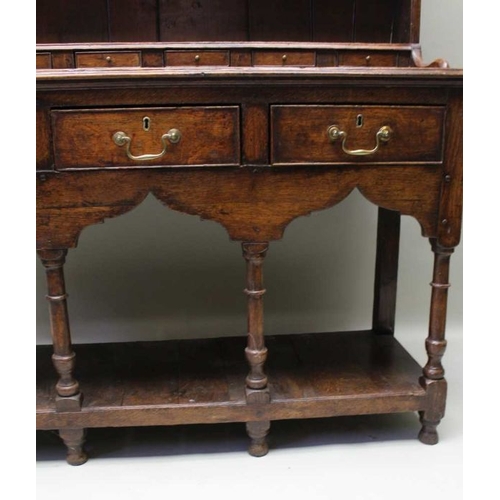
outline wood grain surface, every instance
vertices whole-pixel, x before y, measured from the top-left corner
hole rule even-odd
[[[426,393],[418,381],[421,369],[392,336],[375,336],[370,332],[270,336],[268,361],[270,402],[246,404],[245,379],[248,370],[244,355],[245,337],[157,342],[137,342],[118,344],[76,345],[77,363],[76,373],[85,396],[81,412],[56,413],[54,408],[53,373],[50,364],[50,346],[37,347],[37,428],[46,429],[68,426],[87,427],[200,423],[297,418],[307,413],[309,417],[318,417],[400,411],[414,411],[426,408]]]
[[[287,225],[297,217],[333,206],[343,200],[356,188],[370,201],[382,207],[414,216],[421,225],[424,234],[430,237],[436,234],[437,214],[441,184],[441,171],[424,166],[394,167],[380,166],[372,167],[357,166],[331,169],[320,167],[294,167],[238,169],[220,168],[117,170],[47,175],[38,185],[37,234],[39,248],[67,248],[76,246],[79,234],[87,226],[129,211],[143,201],[150,192],[163,203],[172,209],[218,222],[224,226],[232,239],[240,241],[269,241],[281,238]]]
[[[420,0],[338,0],[334,2],[322,0],[294,0],[293,4],[288,0],[197,0],[91,0],[81,3],[56,0],[44,0],[37,9],[37,43],[92,41],[127,42],[158,41],[184,41],[188,40],[207,41],[239,40],[274,41],[280,40],[299,41],[315,40],[333,42],[418,42],[420,18]]]
[[[240,163],[239,112],[238,107],[199,107],[82,110],[53,111],[52,116],[52,124],[55,155],[55,168],[60,170],[75,168],[97,168],[154,165],[236,165]],[[163,157],[156,160],[133,160],[127,156],[126,146],[120,147],[113,142],[113,135],[120,130],[131,138],[130,153],[135,156],[160,153],[163,148],[161,137],[172,129],[179,129],[182,138],[176,143],[168,143],[166,152]],[[144,117],[149,118],[149,129],[144,131]]]
[[[450,255],[460,239],[462,208],[462,70],[451,70],[444,59],[425,63],[419,43],[421,0],[293,0],[89,0],[85,2],[46,0],[37,6],[37,227],[37,250],[46,271],[53,346],[37,347],[37,429],[57,429],[67,449],[67,462],[78,466],[87,460],[84,443],[86,427],[165,425],[192,423],[246,422],[250,455],[263,456],[268,452],[267,438],[272,420],[419,411],[422,427],[418,438],[425,444],[437,443],[437,427],[444,414],[447,388],[444,377],[445,325]],[[246,343],[243,337],[72,346],[63,270],[66,249],[75,247],[84,228],[137,208],[150,193],[169,208],[222,224],[231,239],[241,241],[247,268],[246,284],[248,327]],[[356,189],[379,209],[372,331],[332,334],[264,335],[263,262],[270,242],[282,238],[287,225],[298,217],[335,206]],[[394,338],[400,222],[401,214],[416,218],[435,255],[426,364],[422,370]],[[343,131],[346,140],[332,140],[327,131],[333,124]],[[390,129],[389,141],[377,143],[377,132],[384,126]],[[168,141],[163,135],[178,128],[180,140]],[[115,143],[116,132],[127,135],[125,144]]]
[[[271,148],[271,163],[277,165],[281,164],[352,163],[411,163],[427,162],[438,163],[442,161],[443,128],[445,111],[445,107],[367,106],[271,106],[272,143]],[[335,125],[347,134],[346,147],[349,150],[363,149],[370,150],[376,146],[376,134],[384,125],[391,128],[391,136],[388,142],[380,144],[379,150],[373,154],[362,156],[351,156],[343,151],[340,140],[332,142],[327,133],[329,127]]]

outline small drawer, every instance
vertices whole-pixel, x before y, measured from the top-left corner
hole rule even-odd
[[[339,66],[354,66],[377,67],[388,67],[397,66],[397,54],[394,52],[366,51],[359,51],[343,51],[339,52]]]
[[[238,165],[240,161],[239,110],[237,106],[221,107],[138,108],[130,109],[83,110],[64,110],[52,112],[52,122],[55,168],[59,170],[85,168],[90,168],[171,166]]]
[[[97,67],[137,67],[141,66],[141,59],[140,52],[133,52],[77,52],[75,55],[76,68]]]
[[[165,60],[167,66],[229,66],[229,51],[193,51],[189,50],[185,51],[173,51],[169,50],[165,52]]]
[[[427,106],[321,106],[298,105],[294,106],[271,106],[272,143],[271,160],[273,164],[343,164],[355,162],[370,163],[434,163],[442,161],[443,128],[445,107]]]
[[[315,51],[271,51],[263,50],[261,51],[253,51],[252,56],[252,62],[254,66],[265,66],[269,65],[280,66],[315,66]]]
[[[49,53],[37,53],[36,56],[36,69],[50,69],[51,67],[51,54]]]

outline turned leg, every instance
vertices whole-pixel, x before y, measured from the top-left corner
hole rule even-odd
[[[400,231],[400,221],[401,217],[399,212],[389,210],[382,208],[378,208],[377,242],[375,276],[373,314],[373,331],[378,334],[394,334],[395,315],[397,286]]]
[[[53,346],[53,353],[52,358],[53,364],[59,376],[56,386],[56,411],[80,411],[82,399],[78,383],[73,376],[75,362],[75,355],[72,349],[67,307],[63,268],[67,251],[63,249],[56,250],[39,250],[38,254],[45,268],[46,272],[48,294],[46,298],[49,302],[50,321]],[[78,465],[85,462],[86,458],[85,454],[82,450],[83,437],[84,429],[74,429],[72,430],[61,430],[60,434],[68,449],[67,462],[73,465]]]
[[[420,412],[420,417],[422,428],[419,434],[419,440],[423,443],[432,445],[438,443],[437,427],[444,415],[446,399],[447,385],[444,375],[444,369],[441,362],[446,348],[445,332],[446,320],[447,298],[449,285],[449,267],[450,257],[453,252],[453,248],[444,248],[438,245],[435,239],[431,239],[431,245],[435,256],[434,261],[433,280],[431,284],[432,290],[429,329],[429,334],[426,340],[426,349],[428,356],[428,360],[424,368],[421,382],[427,393],[427,409]]]
[[[248,298],[248,342],[245,351],[246,357],[250,366],[250,370],[246,380],[246,398],[248,404],[269,403],[269,391],[267,385],[267,377],[264,372],[264,366],[267,356],[267,350],[265,346],[263,327],[263,295],[266,291],[263,287],[263,275],[262,266],[268,247],[268,243],[242,243],[243,257],[247,262],[247,280],[245,292]],[[252,441],[249,447],[249,453],[253,456],[259,457],[267,454],[268,448],[266,437],[270,428],[270,421],[258,421],[246,423],[247,432]]]

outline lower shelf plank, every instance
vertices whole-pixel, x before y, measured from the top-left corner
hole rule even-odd
[[[269,355],[267,365],[271,401],[268,405],[247,405],[245,399],[245,379],[248,369],[244,354],[246,339],[241,337],[211,339],[76,345],[77,364],[76,375],[84,395],[82,411],[77,412],[55,412],[55,374],[51,364],[51,346],[37,346],[37,429],[166,425],[289,419],[417,411],[426,407],[426,393],[419,383],[421,368],[393,336],[373,335],[371,331],[354,332],[267,336]]]

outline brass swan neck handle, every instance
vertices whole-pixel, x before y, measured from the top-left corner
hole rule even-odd
[[[113,136],[113,141],[117,146],[121,147],[126,145],[126,154],[131,160],[138,161],[146,161],[160,159],[166,154],[168,146],[168,141],[172,144],[178,143],[181,138],[181,132],[177,129],[172,129],[162,135],[161,140],[163,147],[162,152],[155,154],[134,155],[130,152],[132,139],[122,131],[116,132]]]
[[[327,133],[331,142],[335,142],[342,139],[342,149],[346,154],[354,156],[366,156],[371,155],[377,152],[382,142],[388,142],[390,139],[392,134],[392,130],[389,126],[385,125],[380,128],[376,134],[376,144],[374,148],[370,149],[356,149],[352,150],[347,148],[346,143],[348,135],[345,131],[341,130],[339,126],[333,125],[328,128]]]

